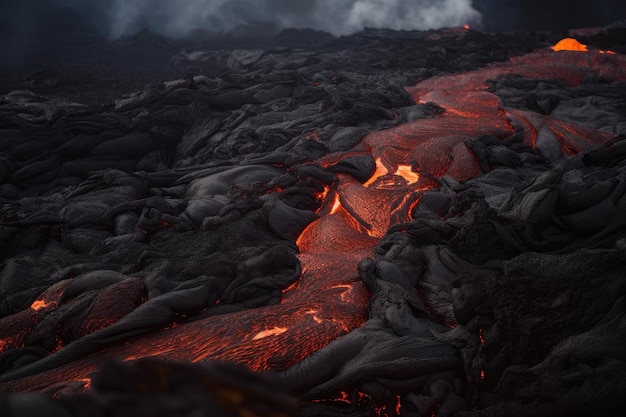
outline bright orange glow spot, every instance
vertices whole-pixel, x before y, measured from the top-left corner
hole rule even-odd
[[[554,51],[581,51],[585,52],[588,51],[587,45],[580,43],[576,39],[572,38],[565,38],[550,48]]]
[[[318,317],[317,315],[319,312],[318,310],[314,309],[310,309],[306,311],[305,312],[305,313],[311,316],[314,321],[318,324],[322,323],[324,320]]]
[[[91,379],[89,378],[85,378],[83,379],[79,379],[80,382],[83,382],[83,385],[86,390],[90,389],[91,385]]]
[[[399,165],[396,171],[393,175],[400,176],[407,180],[408,184],[413,184],[417,182],[420,177],[418,173],[412,171],[412,167],[409,165]],[[376,158],[376,169],[374,173],[366,183],[364,183],[364,187],[368,187],[372,184],[379,178],[388,174],[389,172],[382,162],[381,158]]]
[[[332,208],[331,209],[330,214],[335,214],[341,206],[341,202],[340,199],[339,194],[335,194],[335,197]]]
[[[36,311],[40,310],[49,306],[53,304],[54,303],[47,303],[46,301],[42,300],[36,300],[31,304],[30,308]]]
[[[464,25],[464,29],[469,30],[470,29],[470,25],[466,24]]]
[[[484,380],[485,378],[485,373],[483,369],[481,369],[480,376],[481,380]]]
[[[323,191],[318,193],[317,194],[317,201],[320,202],[321,206],[316,210],[316,214],[318,214],[322,208],[323,206],[323,202],[324,202],[326,198],[330,188],[327,186],[325,186]]]
[[[397,403],[395,411],[396,411],[396,414],[400,415],[401,413],[401,398],[398,394],[397,399]]]
[[[281,291],[282,294],[284,294],[292,290],[296,287],[299,282],[299,280],[297,280],[294,282],[286,288],[282,290]],[[304,270],[302,270],[302,273],[304,273]]]
[[[351,404],[350,400],[349,402],[349,397],[347,392],[341,391],[340,396],[334,400],[344,402],[348,404]]]
[[[383,164],[381,158],[376,158],[376,169],[374,173],[370,178],[363,186],[368,187],[373,183],[380,177],[388,174],[388,170],[387,169]]]
[[[417,173],[412,171],[412,169],[410,165],[398,165],[398,168],[394,175],[400,176],[407,180],[408,184],[412,184],[416,183],[419,179],[421,177]]]
[[[600,50],[599,53],[602,54],[614,54],[612,55],[617,54],[613,51],[609,50],[604,51],[606,50]]]
[[[337,284],[339,285],[334,285],[328,288],[335,289],[339,289],[343,290],[339,295],[340,298],[342,302],[346,302],[349,301],[349,298],[353,289],[352,285],[344,284]]]
[[[315,222],[313,222],[307,226],[296,240],[296,244],[298,248],[302,248],[305,243],[306,243],[305,236],[307,236],[307,232],[312,229],[314,228],[314,226]]]
[[[284,333],[288,330],[288,328],[282,327],[274,327],[274,328],[258,332],[252,339],[253,340],[257,340],[272,336],[276,336],[280,335]]]

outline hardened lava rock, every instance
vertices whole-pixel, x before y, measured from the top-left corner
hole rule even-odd
[[[625,61],[622,29],[607,29],[583,40],[591,45],[587,52],[555,52],[548,48],[561,34],[488,34],[460,28],[433,32],[371,30],[339,39],[303,32],[304,47],[293,33],[247,45],[203,45],[182,40],[161,43],[146,33],[103,51],[96,64],[85,54],[83,64],[102,65],[101,76],[86,77],[84,89],[69,82],[77,67],[8,76],[0,97],[0,391],[0,415],[222,416],[540,416],[617,415],[625,406],[626,383],[624,309],[626,230]],[[122,51],[129,60],[117,75],[129,78],[108,88],[107,64]],[[156,52],[142,79],[136,51],[149,44]]]

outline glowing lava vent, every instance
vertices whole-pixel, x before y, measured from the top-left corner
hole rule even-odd
[[[587,52],[588,50],[587,45],[581,43],[577,40],[573,38],[564,38],[550,48],[554,51],[576,51]]]

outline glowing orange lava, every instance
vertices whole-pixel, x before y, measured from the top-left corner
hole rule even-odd
[[[394,175],[402,177],[407,181],[409,185],[414,184],[418,182],[420,178],[419,174],[413,171],[411,165],[399,165]]]
[[[587,45],[581,43],[573,38],[564,38],[550,48],[554,51],[582,51],[584,52],[589,51]]]
[[[589,50],[588,46],[579,42],[579,41],[573,38],[564,38],[550,48],[554,51],[573,51],[588,52]],[[603,54],[617,54],[613,51],[607,50],[597,50],[598,53]]]
[[[335,194],[335,196],[333,204],[331,209],[330,214],[334,214],[338,211],[341,206],[341,203],[340,198],[338,194]]]
[[[285,327],[274,327],[274,328],[258,332],[252,339],[253,341],[261,339],[272,336],[277,336],[282,334],[288,331],[289,329]]]
[[[30,308],[36,311],[44,309],[44,308],[52,306],[54,304],[51,302],[49,303],[44,300],[38,299],[39,300],[35,300],[31,305]]]
[[[381,158],[380,157],[375,159],[376,168],[374,173],[370,178],[364,185],[365,187],[369,187],[371,185],[379,178],[383,176],[388,174],[388,170],[387,169],[382,162]]]

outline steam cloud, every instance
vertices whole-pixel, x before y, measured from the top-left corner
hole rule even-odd
[[[3,43],[11,45],[18,51],[29,42],[42,40],[49,42],[51,38],[77,28],[96,30],[99,34],[114,38],[125,35],[132,35],[144,29],[170,37],[182,37],[197,28],[212,32],[226,32],[247,24],[256,24],[261,30],[278,31],[285,28],[310,28],[327,31],[335,35],[351,34],[368,27],[402,30],[424,30],[468,24],[489,30],[534,30],[563,29],[607,24],[626,17],[626,3],[620,0],[512,0],[505,2],[497,0],[22,0],[11,2],[0,2],[0,50]]]
[[[227,31],[246,23],[270,23],[278,29],[287,28],[310,28],[327,31],[336,35],[347,35],[361,30],[366,27],[389,28],[398,30],[431,29],[480,22],[481,15],[473,8],[471,0],[192,0],[117,0],[109,1],[57,0],[63,4],[77,11],[111,37],[131,34],[146,28],[158,33],[174,37],[183,36],[193,29],[202,29],[219,32]]]

